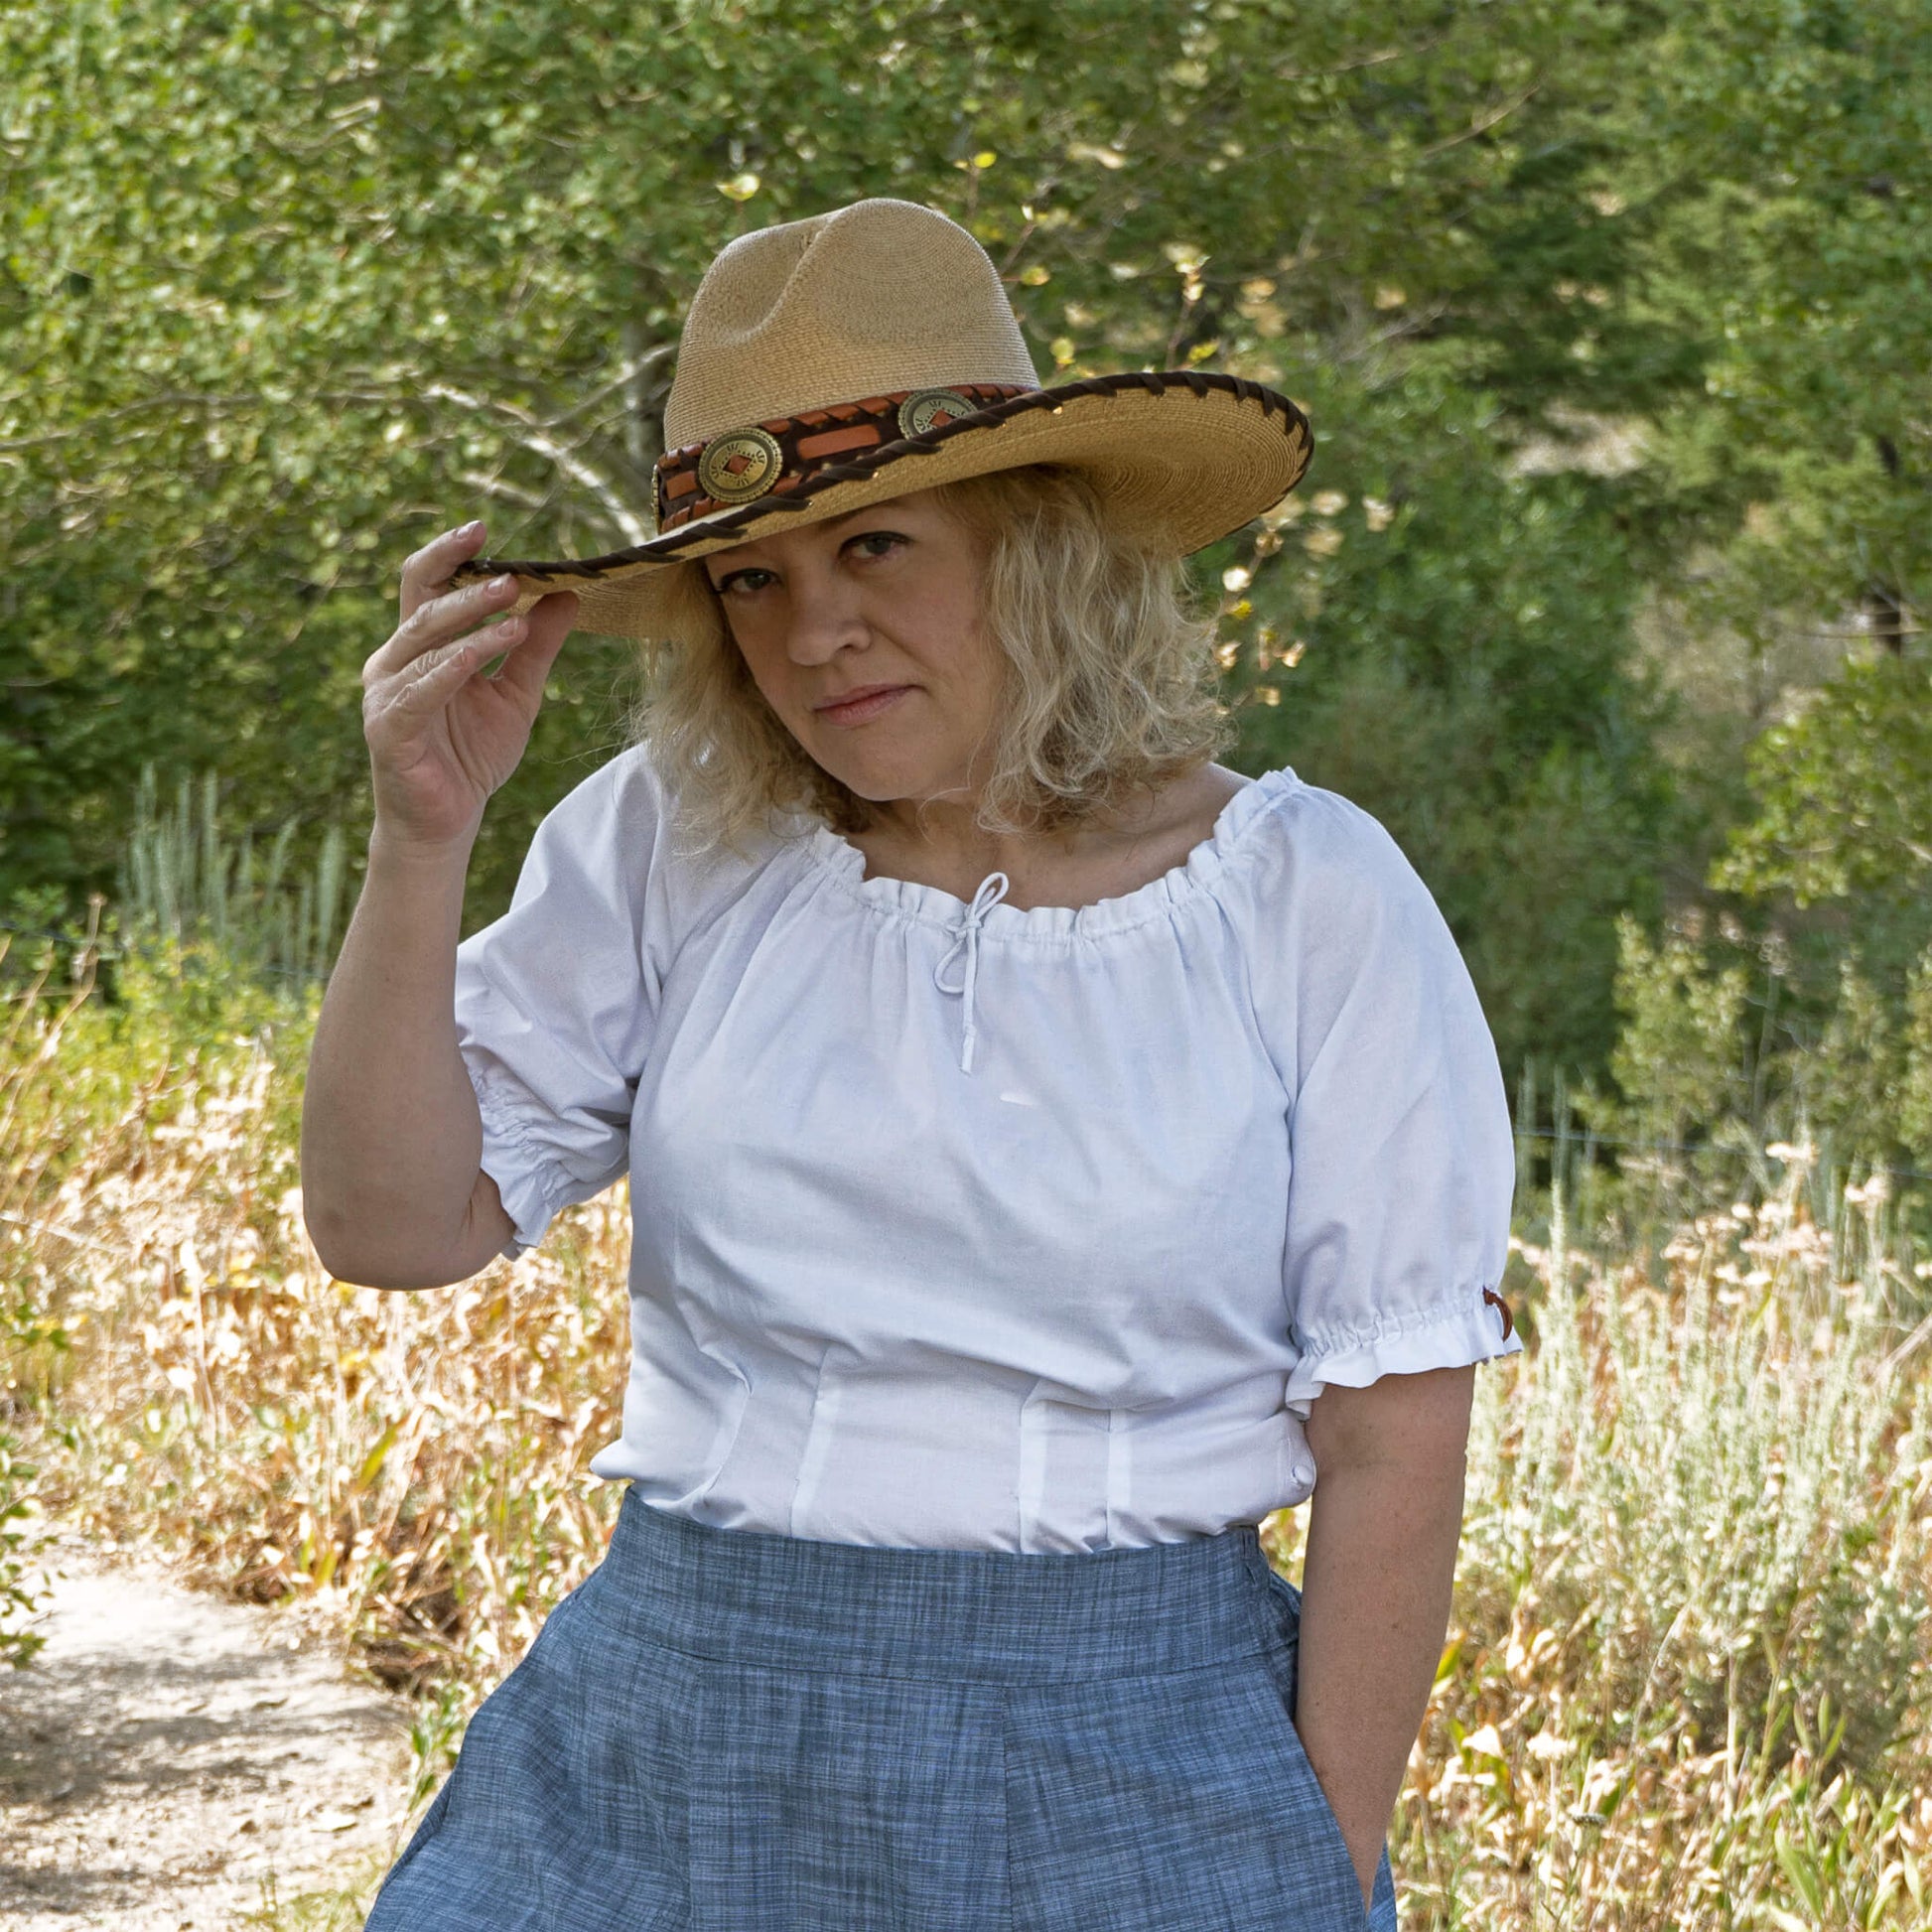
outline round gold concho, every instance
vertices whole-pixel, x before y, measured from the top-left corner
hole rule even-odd
[[[758,427],[746,427],[721,434],[709,443],[697,463],[697,479],[704,493],[720,503],[735,504],[751,501],[767,492],[777,483],[783,462],[781,447],[773,436]]]
[[[923,434],[941,422],[957,420],[976,411],[979,405],[959,392],[942,388],[918,390],[898,405],[897,420],[902,438]]]

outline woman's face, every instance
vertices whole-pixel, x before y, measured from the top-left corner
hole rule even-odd
[[[982,633],[980,588],[982,556],[968,529],[925,489],[838,519],[775,533],[702,559],[735,640],[760,692],[808,755],[855,793],[873,802],[915,801],[974,784],[973,759],[991,733],[1004,671],[1004,658]]]

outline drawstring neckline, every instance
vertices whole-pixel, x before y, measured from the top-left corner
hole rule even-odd
[[[977,1030],[975,1000],[980,927],[988,911],[1005,897],[1011,883],[1004,872],[995,871],[980,884],[961,921],[954,928],[954,942],[934,970],[933,982],[942,993],[963,996],[962,1045],[960,1067],[963,1074],[971,1072]],[[946,970],[963,948],[964,960],[960,982],[954,985],[945,978]]]

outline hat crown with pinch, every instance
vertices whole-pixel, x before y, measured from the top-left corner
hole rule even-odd
[[[704,442],[742,426],[876,395],[977,382],[1038,387],[1036,373],[996,267],[974,236],[935,209],[890,199],[871,199],[831,212],[749,233],[729,243],[707,270],[689,310],[663,423],[669,448]]]

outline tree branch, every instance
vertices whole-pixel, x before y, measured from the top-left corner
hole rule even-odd
[[[496,478],[476,472],[463,472],[457,477],[460,483],[484,494],[514,502],[523,509],[535,513],[546,507],[546,497]]]
[[[654,534],[611,481],[574,451],[557,442],[533,416],[516,406],[477,396],[441,383],[428,385],[426,395],[452,402],[476,412],[500,417],[515,425],[514,438],[522,447],[546,458],[595,499],[631,544],[642,543]]]
[[[1379,50],[1359,59],[1342,63],[1334,67],[1315,69],[1277,69],[1274,78],[1287,81],[1329,77],[1374,67],[1412,56],[1427,53],[1444,44],[1450,37],[1444,33],[1404,46]]]
[[[1513,99],[1499,105],[1481,116],[1467,129],[1417,150],[1417,160],[1427,160],[1485,133],[1526,104],[1540,90],[1541,80],[1532,83]]]
[[[652,366],[673,354],[677,346],[676,343],[664,343],[627,358],[612,376],[565,409],[548,419],[546,427],[553,428],[559,427],[603,399],[615,390],[629,384]]]

